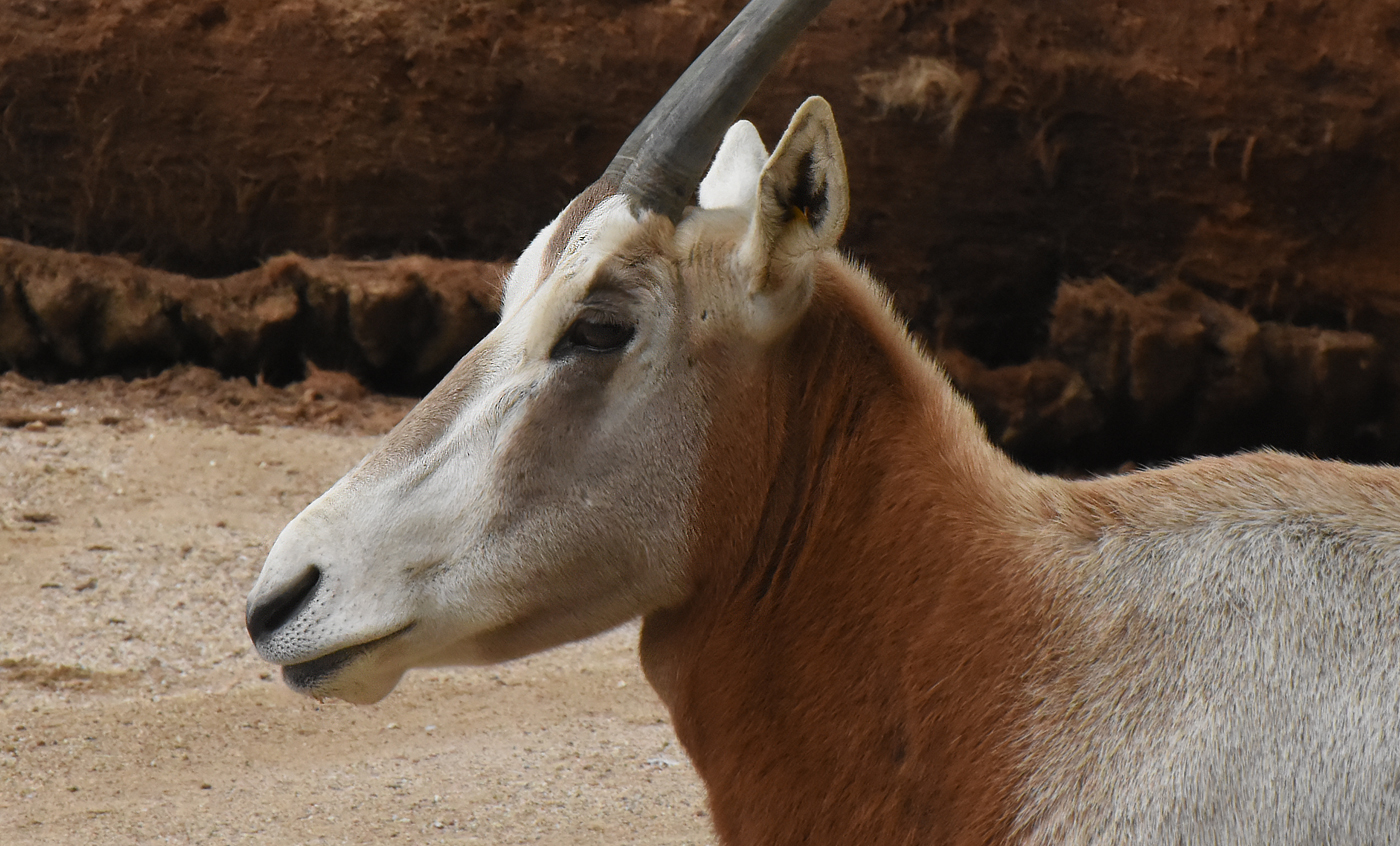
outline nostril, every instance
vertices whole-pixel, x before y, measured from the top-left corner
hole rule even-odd
[[[256,606],[248,609],[246,617],[247,629],[254,643],[276,631],[301,612],[314,594],[321,578],[321,569],[312,565],[298,580],[279,593],[268,598]]]

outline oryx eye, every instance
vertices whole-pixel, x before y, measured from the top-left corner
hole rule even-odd
[[[635,334],[635,326],[615,319],[602,318],[594,316],[582,316],[575,320],[557,344],[551,354],[551,358],[557,358],[575,350],[594,352],[613,352],[621,349],[629,343]]]

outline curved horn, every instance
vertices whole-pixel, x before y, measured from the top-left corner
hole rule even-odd
[[[681,76],[627,139],[603,177],[619,186],[619,191],[632,199],[633,206],[669,216],[674,221],[678,221],[725,133],[768,72],[808,23],[828,5],[831,0],[752,0]]]

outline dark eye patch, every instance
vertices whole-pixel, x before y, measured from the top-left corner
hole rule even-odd
[[[550,355],[551,359],[558,359],[575,352],[606,353],[616,352],[626,347],[635,335],[635,326],[616,318],[585,314],[575,320],[556,344]]]

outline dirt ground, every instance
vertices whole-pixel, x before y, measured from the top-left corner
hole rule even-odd
[[[612,844],[701,844],[714,842],[701,787],[636,661],[636,626],[505,666],[412,672],[389,699],[369,708],[311,701],[290,692],[252,650],[243,629],[244,596],[282,524],[354,464],[411,403],[366,394],[351,380],[325,372],[285,389],[220,380],[207,370],[183,369],[131,384],[112,379],[51,386],[0,375],[0,686],[0,842],[15,844],[438,842]]]

